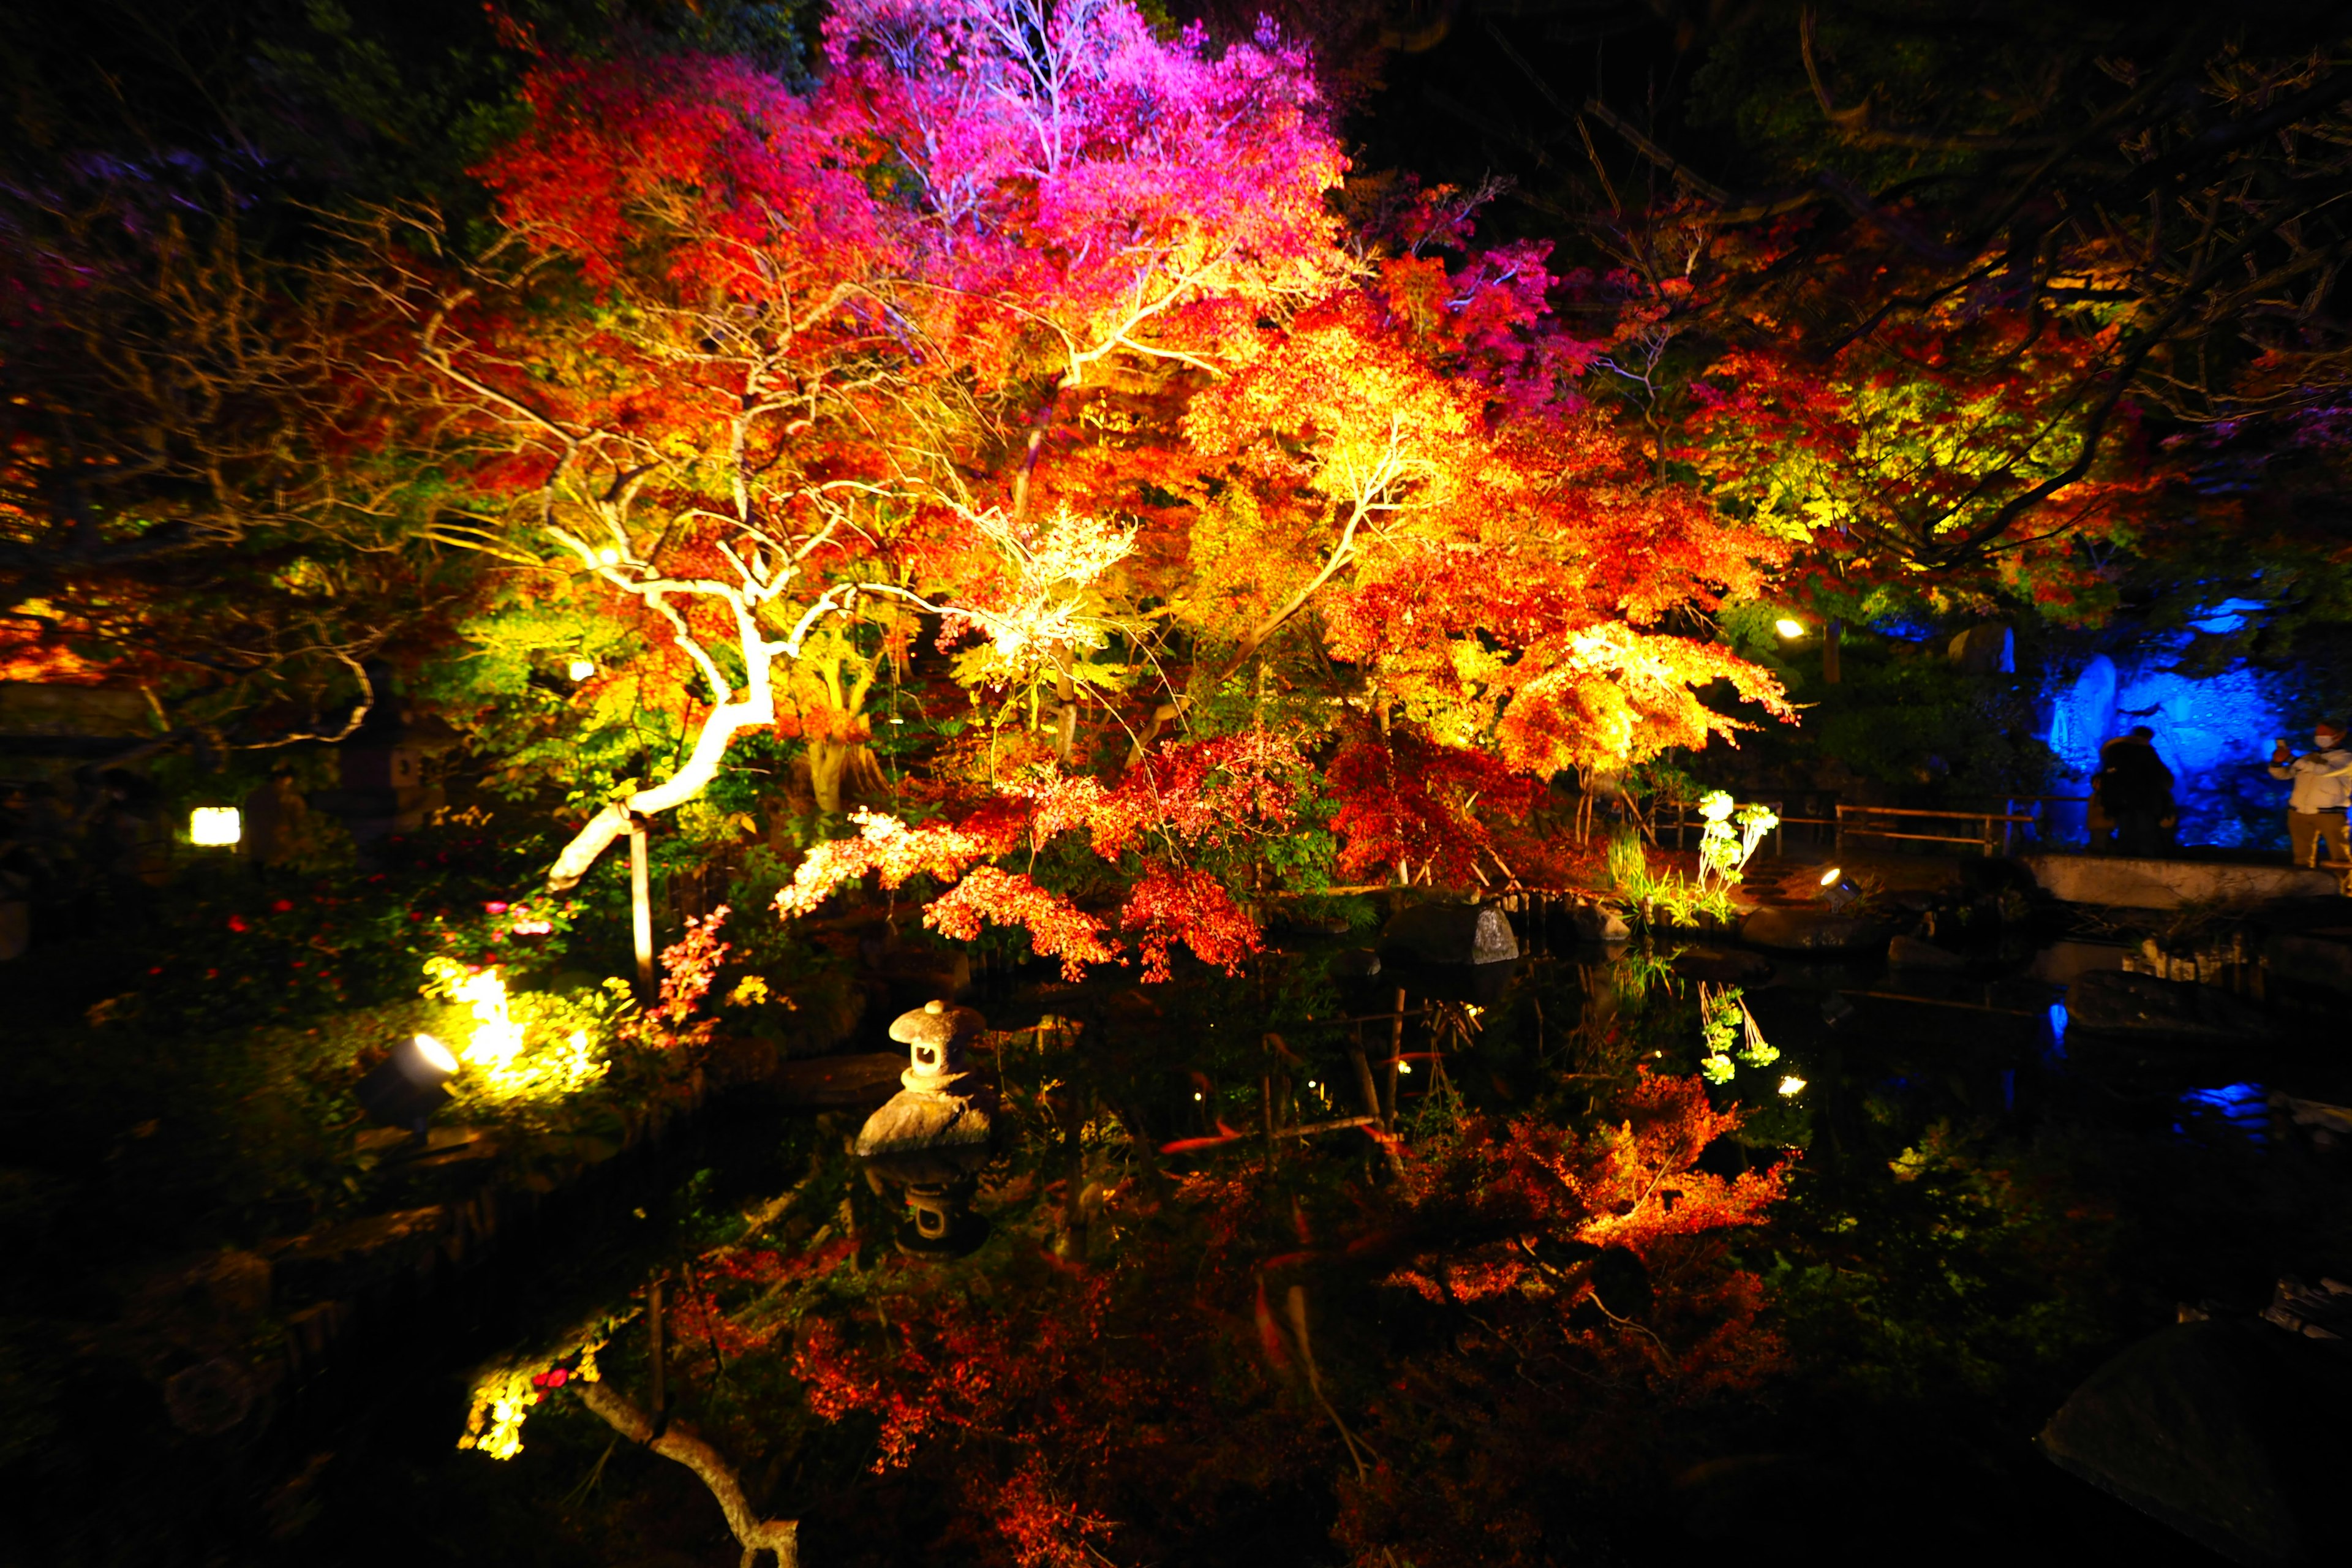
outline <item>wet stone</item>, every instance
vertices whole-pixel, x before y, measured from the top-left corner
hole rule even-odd
[[[1759,982],[1773,973],[1773,964],[1759,953],[1739,950],[1700,946],[1687,949],[1675,957],[1671,965],[1676,976],[1715,984]]]
[[[1920,939],[1898,934],[1890,941],[1887,957],[1891,966],[1899,969],[1930,969],[1955,970],[1967,967],[1968,960],[1963,956]]]
[[[2120,971],[2084,973],[2070,987],[2066,1003],[2074,1027],[2099,1033],[2144,1036],[2187,1040],[2248,1041],[2268,1039],[2274,1028],[2267,1015],[2218,988]]]
[[[2287,1564],[2337,1560],[2326,1541],[2336,1538],[2344,1475],[2352,1469],[2352,1449],[2335,1414],[2352,1404],[2352,1363],[2332,1346],[2253,1321],[2182,1322],[2126,1350],[2091,1374],[2044,1428],[2038,1444],[2052,1462],[2208,1546],[2241,1563]]]
[[[2263,945],[2263,960],[2270,973],[2277,977],[2336,991],[2352,993],[2352,929],[2324,928],[2299,933],[2273,933]]]
[[[876,1106],[893,1093],[908,1059],[903,1054],[892,1052],[873,1052],[798,1059],[782,1063],[769,1079],[783,1102],[796,1107]]]
[[[1517,959],[1520,950],[1509,921],[1501,910],[1489,906],[1472,904],[1424,903],[1401,910],[1383,928],[1379,943],[1381,957],[1433,965],[1478,965]]]
[[[1620,942],[1629,941],[1632,935],[1631,927],[1618,913],[1601,905],[1580,903],[1572,906],[1570,916],[1577,939],[1583,942]]]
[[[1876,947],[1886,940],[1885,928],[1874,921],[1822,910],[1769,908],[1752,912],[1740,925],[1739,939],[1749,945],[1780,951],[1811,952],[1837,952]]]

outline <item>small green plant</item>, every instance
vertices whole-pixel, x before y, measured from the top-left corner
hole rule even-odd
[[[1727,921],[1738,913],[1730,897],[1731,881],[1708,882],[1703,863],[1701,879],[1694,881],[1675,870],[1652,871],[1638,836],[1629,829],[1613,837],[1607,849],[1606,862],[1614,888],[1637,923],[1652,927],[1689,927],[1701,913]]]
[[[1700,987],[1701,1026],[1706,1054],[1701,1063],[1701,1071],[1710,1083],[1728,1083],[1736,1070],[1733,1058],[1736,1050],[1738,1062],[1752,1067],[1767,1067],[1779,1059],[1780,1052],[1766,1040],[1744,1001],[1743,990],[1737,986],[1711,987],[1703,984]]]
[[[1704,823],[1699,848],[1699,884],[1727,896],[1730,889],[1741,879],[1744,868],[1765,836],[1780,824],[1777,816],[1767,806],[1755,803],[1736,805],[1727,791],[1708,792],[1698,803]]]

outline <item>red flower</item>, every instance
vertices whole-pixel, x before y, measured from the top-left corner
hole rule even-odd
[[[499,915],[507,912],[509,907],[506,902],[494,901],[485,903],[484,908],[486,913],[492,915]]]
[[[241,916],[232,915],[228,918],[227,926],[232,931],[244,932],[248,930],[247,924]]]
[[[290,912],[295,908],[291,900],[280,898],[272,904],[273,912],[281,913]]]

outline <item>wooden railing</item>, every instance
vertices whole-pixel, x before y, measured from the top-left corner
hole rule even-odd
[[[2024,795],[2005,797],[2001,805],[1968,811],[1861,805],[1836,801],[1832,791],[1792,792],[1759,797],[1757,803],[1772,809],[1779,820],[1772,835],[1770,852],[1776,856],[1784,852],[1784,830],[1791,826],[1819,829],[1841,851],[1847,836],[1966,846],[1993,856],[2010,852],[2021,828],[2032,828],[2033,837],[2047,839],[2046,806],[2084,804],[2087,797],[2064,795]],[[1688,847],[1690,832],[1703,825],[1694,805],[1661,805],[1656,825],[1657,841],[1664,847],[1671,832],[1674,848]],[[1800,795],[1830,801],[1831,816],[1790,816],[1783,810],[1788,797]],[[1973,823],[1978,830],[1963,833],[1906,830],[1929,827],[1941,823]]]
[[[1954,811],[1840,805],[1836,807],[1836,847],[1842,851],[1849,836],[1907,841],[1979,846],[1987,857],[2007,854],[2017,826],[2037,824],[2039,814],[2019,814],[2010,810]],[[1904,831],[1897,827],[1875,826],[1875,819],[1898,818],[1903,827],[1964,823],[1979,824],[1978,832],[1968,834]]]

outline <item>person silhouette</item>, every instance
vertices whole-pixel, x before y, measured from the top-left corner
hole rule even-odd
[[[2105,825],[2101,847],[2137,856],[2157,855],[2169,847],[2170,827],[2178,818],[2172,795],[2174,777],[2153,746],[2154,731],[2143,724],[2102,747],[2100,769],[2095,776],[2096,803]]]

